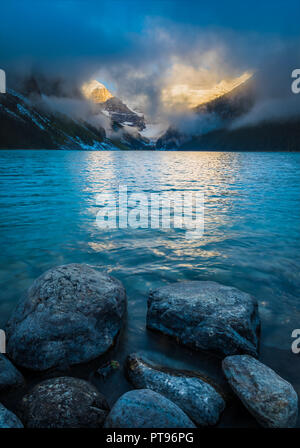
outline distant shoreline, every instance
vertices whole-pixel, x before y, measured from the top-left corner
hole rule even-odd
[[[127,149],[117,150],[123,152],[187,152],[185,153],[192,152],[229,152],[246,153],[250,152],[265,153],[300,153],[300,147],[299,150],[285,150],[281,149],[275,150],[256,150],[254,149],[240,150],[212,149],[183,149],[179,148],[179,149]],[[1,148],[0,146],[0,151],[65,151],[88,152],[115,152],[112,150],[94,150],[90,149],[64,148],[61,149],[57,148]]]

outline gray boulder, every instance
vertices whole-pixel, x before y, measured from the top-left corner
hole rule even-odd
[[[223,360],[223,370],[233,390],[250,412],[262,426],[274,428],[290,428],[296,425],[298,410],[298,398],[296,393],[291,384],[284,380],[271,369],[254,358],[247,355],[237,355],[228,357]]]
[[[135,388],[151,389],[161,394],[179,406],[197,425],[202,426],[213,425],[217,423],[221,413],[225,407],[225,402],[221,395],[216,391],[214,387],[194,372],[180,371],[153,365],[150,360],[139,354],[131,354],[127,359],[126,366],[126,370],[128,378]]]
[[[105,428],[195,428],[195,426],[186,414],[174,403],[158,393],[148,389],[139,389],[130,391],[121,396],[114,405],[107,418],[104,425]]]
[[[0,391],[11,388],[16,387],[23,385],[24,381],[24,378],[22,374],[18,371],[8,359],[5,355],[1,354],[0,355]]]
[[[94,428],[101,427],[109,411],[109,407],[105,398],[93,385],[81,379],[68,377],[59,377],[44,381],[34,387],[31,392],[24,396],[21,402],[20,409],[20,414],[26,426],[30,428]]]
[[[7,409],[0,403],[0,428],[23,428],[23,424],[22,423],[16,415]]]
[[[210,281],[186,281],[165,286],[151,292],[148,301],[147,327],[175,338],[179,342],[194,349],[209,350],[220,356],[245,353],[257,356],[260,325],[257,302],[252,296],[235,288],[226,286]]]
[[[34,370],[42,371],[54,367],[64,367],[89,361],[103,354],[112,346],[117,335],[120,330],[126,306],[126,296],[125,289],[119,281],[105,273],[96,271],[92,267],[82,264],[71,264],[57,267],[48,271],[39,277],[28,290],[27,295],[18,305],[7,325],[6,331],[7,339],[7,351],[11,359],[18,365]]]

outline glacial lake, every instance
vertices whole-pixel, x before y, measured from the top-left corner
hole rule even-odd
[[[209,354],[194,352],[179,346],[164,336],[145,330],[148,291],[171,282],[187,280],[212,280],[244,290],[257,298],[262,324],[260,360],[273,368],[300,393],[300,356],[291,352],[292,331],[300,327],[300,153],[178,152],[114,152],[1,150],[0,155],[0,243],[0,328],[3,328],[15,305],[35,278],[53,266],[74,262],[87,263],[105,270],[122,281],[126,288],[128,300],[128,313],[126,323],[116,345],[104,359],[116,359],[122,364],[129,353],[139,350],[151,351],[158,362],[179,368],[194,369],[209,375],[221,382],[220,362]],[[126,185],[129,192],[159,193],[191,190],[204,192],[204,235],[197,239],[187,239],[183,229],[100,229],[96,222],[98,193],[118,191],[119,185]],[[103,363],[97,359],[92,365],[74,368],[69,374],[89,379],[105,394],[111,404],[125,391],[130,389],[121,369],[104,382],[92,372]],[[236,400],[228,406],[218,426],[256,426],[255,421]],[[30,384],[38,381],[33,374]],[[17,400],[15,395],[8,400]]]

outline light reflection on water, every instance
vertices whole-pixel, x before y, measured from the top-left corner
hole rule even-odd
[[[299,292],[300,288],[299,266],[300,262],[300,154],[290,153],[182,152],[81,152],[56,151],[0,151],[1,252],[0,257],[0,329],[4,325],[16,302],[34,278],[52,266],[72,262],[84,262],[104,268],[124,282],[129,300],[127,326],[114,355],[122,360],[126,354],[140,348],[151,349],[174,358],[181,367],[196,367],[202,362],[200,357],[178,347],[166,339],[145,330],[146,301],[149,289],[177,280],[208,279],[235,286],[256,296],[259,301],[263,327],[262,338],[262,357],[284,374],[298,387],[299,381],[294,369],[299,358],[290,353],[291,331],[300,326]],[[119,184],[127,185],[129,192],[156,192],[184,190],[201,190],[205,196],[205,232],[203,238],[196,240],[186,239],[183,230],[128,229],[100,231],[95,220],[97,210],[96,195],[104,191],[117,191]],[[119,378],[120,387],[111,391],[113,397],[129,385]]]

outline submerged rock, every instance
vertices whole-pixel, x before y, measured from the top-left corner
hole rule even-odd
[[[22,423],[16,415],[7,409],[0,403],[0,428],[23,428],[23,424]]]
[[[148,389],[139,389],[130,391],[121,396],[114,405],[107,418],[104,425],[105,428],[195,428],[195,426],[186,414],[174,403],[158,393]]]
[[[5,355],[1,354],[0,355],[0,391],[11,388],[21,386],[24,382],[24,378],[22,374],[18,371],[8,359]]]
[[[126,367],[127,375],[133,386],[137,388],[150,389],[163,395],[175,403],[199,426],[213,425],[217,423],[221,413],[225,407],[225,402],[221,395],[216,391],[214,387],[202,379],[194,372],[179,371],[154,365],[146,358],[139,354],[132,354],[127,358]]]
[[[296,426],[298,411],[298,398],[296,393],[291,384],[284,380],[271,369],[251,356],[245,355],[228,356],[223,361],[223,370],[233,390],[241,400],[245,406],[261,425],[265,427],[280,428],[288,428]]]
[[[97,369],[96,373],[103,379],[105,380],[106,379],[115,372],[120,369],[120,365],[118,361],[114,360],[111,360],[103,365]]]
[[[126,296],[125,289],[119,281],[105,273],[96,271],[92,267],[82,264],[71,264],[57,267],[46,272],[35,281],[28,291],[26,298],[19,303],[7,325],[7,352],[16,364],[30,369],[42,371],[54,367],[64,367],[89,361],[101,355],[111,347],[121,327],[123,317],[126,307]]]
[[[226,286],[210,281],[187,281],[168,285],[151,292],[148,301],[147,327],[175,338],[179,342],[194,349],[210,350],[221,356],[233,354],[246,353],[257,357],[260,325],[257,302],[252,296],[235,288]]]
[[[105,398],[93,385],[81,379],[69,377],[60,377],[44,381],[33,388],[28,394],[23,397],[20,408],[20,412],[27,427],[32,428],[94,428],[101,427],[109,411],[109,407]]]

